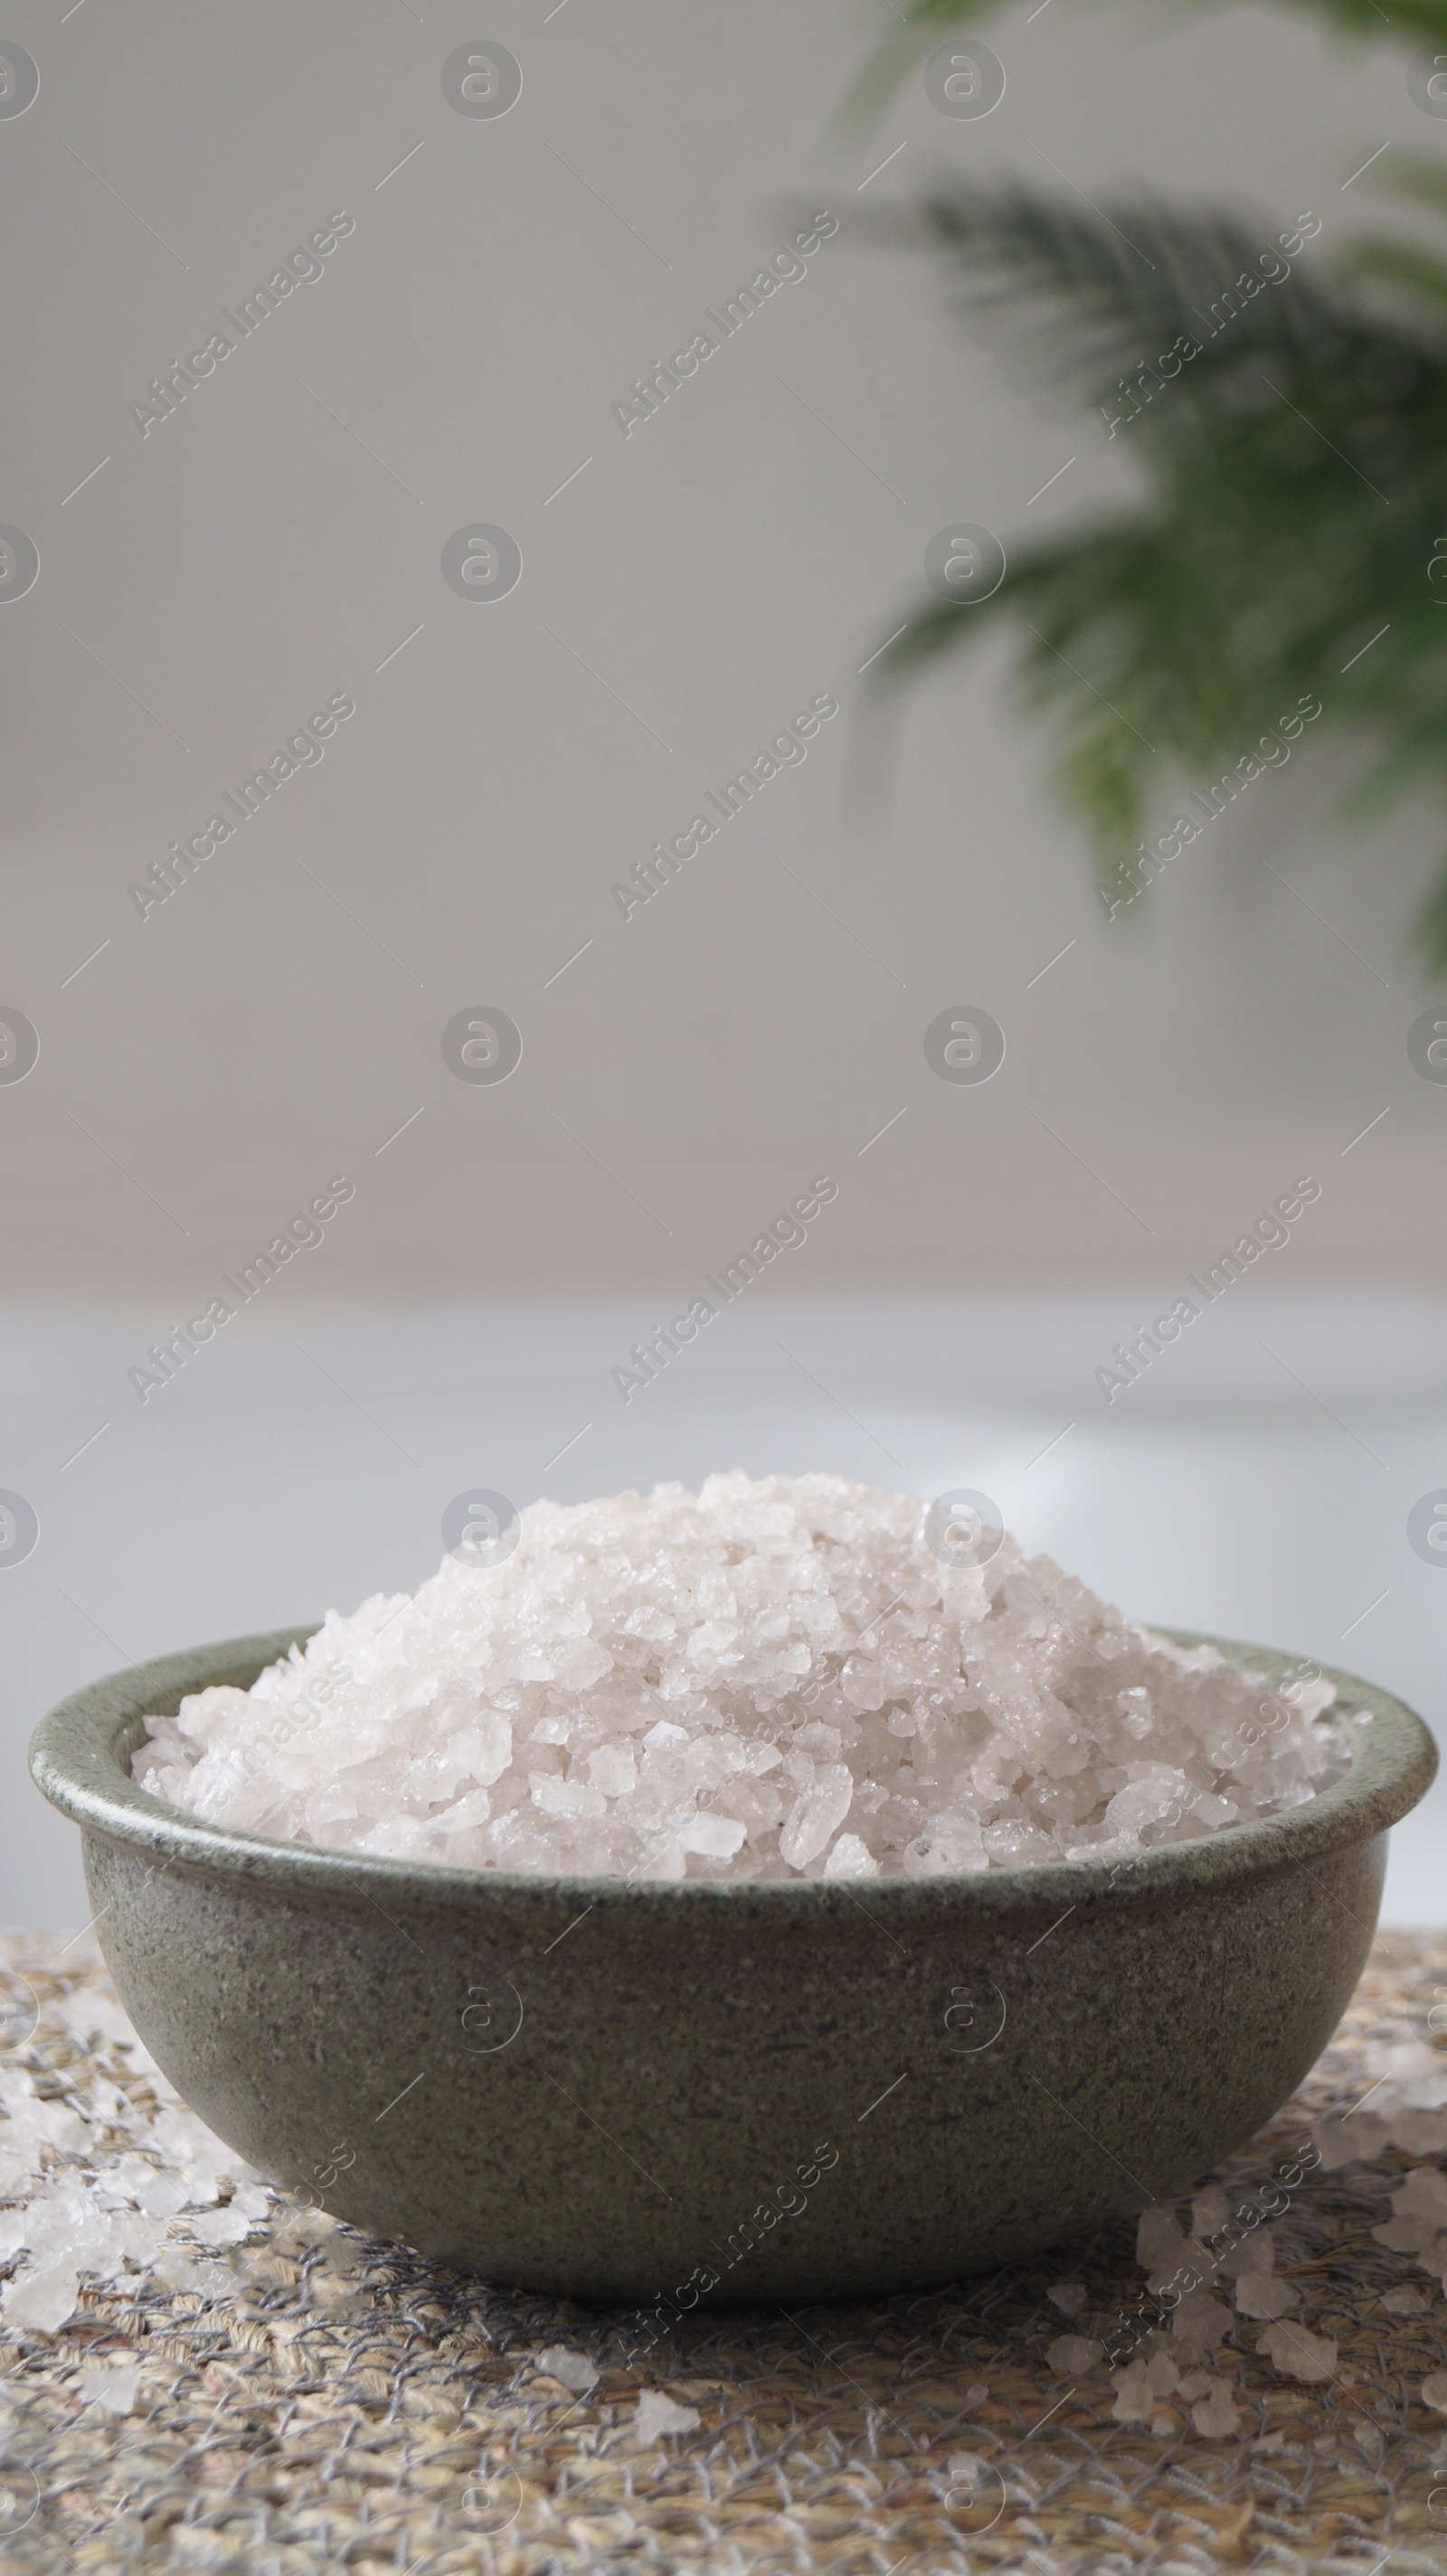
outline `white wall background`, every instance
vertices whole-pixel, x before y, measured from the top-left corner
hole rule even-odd
[[[1442,148],[1407,96],[1402,49],[1335,50],[1286,10],[1184,17],[1160,38],[1106,9],[1003,10],[985,31],[1010,73],[1001,108],[977,126],[940,118],[914,78],[865,145],[829,140],[841,86],[889,13],[832,0],[696,5],[376,0],[11,4],[1,30],[41,66],[35,105],[0,126],[5,436],[0,512],[39,546],[37,585],[0,612],[4,859],[0,997],[41,1031],[35,1072],[0,1092],[6,1423],[0,1481],[33,1501],[42,1542],[0,1580],[15,1918],[78,1920],[72,1839],[20,1782],[22,1744],[46,1699],[116,1661],[418,1579],[446,1497],[473,1481],[531,1496],[554,1449],[613,1395],[615,1349],[823,1170],[841,1196],[766,1293],[811,1301],[799,1355],[863,1418],[908,1346],[898,1469],[768,1359],[714,1359],[648,1415],[614,1414],[547,1481],[569,1495],[744,1458],[929,1483],[1007,1414],[1029,1453],[1070,1415],[1083,1426],[1056,1503],[1021,1490],[1022,1527],[1150,1615],[1239,1627],[1325,1655],[1381,1580],[1405,1623],[1357,1661],[1431,1702],[1442,1607],[1403,1535],[1409,1504],[1447,1476],[1440,1436],[1443,1092],[1409,1070],[1404,1032],[1430,996],[1402,948],[1439,844],[1423,815],[1364,847],[1329,819],[1342,771],[1330,746],[1265,783],[1138,922],[1104,923],[1077,836],[1048,801],[1039,740],[1008,717],[997,661],[954,666],[911,703],[887,799],[861,794],[858,667],[911,606],[928,537],[955,518],[1031,535],[1129,491],[1132,466],[1094,416],[1053,414],[984,340],[962,336],[928,267],[850,245],[849,210],[953,170],[1016,171],[1096,197],[1132,184],[1261,207],[1265,240],[1302,207],[1323,213],[1322,257],[1371,211],[1342,184],[1375,147]],[[1102,1412],[1090,1370],[1157,1287],[1214,1255],[1301,1171],[1324,1184],[1270,1280],[1291,1305],[1275,1375],[1244,1326],[1192,1404],[1145,1391],[1130,1433]],[[358,1196],[224,1346],[144,1409],[126,1379],[144,1347],[341,1170]],[[845,713],[687,877],[625,924],[607,890],[804,701],[829,688]],[[799,199],[840,210],[842,231],[654,420],[625,440],[609,406],[784,240]],[[346,690],[358,714],[229,850],[142,924],[125,891],[330,694]],[[126,408],[337,207],[357,225],[306,286],[144,441]],[[920,1053],[927,1021],[963,998],[992,1010],[1010,1040],[1001,1074],[978,1092],[938,1084]],[[442,1065],[440,1030],[471,1001],[500,1004],[524,1030],[521,1068],[497,1089],[462,1086]],[[441,579],[444,541],[474,520],[508,528],[525,566],[509,598],[479,609]],[[511,48],[525,85],[507,117],[467,120],[443,96],[444,57],[477,35]],[[421,1464],[366,1430],[312,1365],[325,1365]]]

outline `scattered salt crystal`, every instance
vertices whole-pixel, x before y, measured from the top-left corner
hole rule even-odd
[[[1161,2400],[1176,2392],[1180,2383],[1174,2360],[1164,2350],[1158,2350],[1147,2359],[1139,2359],[1113,2372],[1112,2379],[1117,2393],[1112,2412],[1116,2421],[1149,2423],[1157,2411]]]
[[[1180,2358],[1202,2361],[1207,2360],[1230,2330],[1232,2322],[1231,2310],[1202,2290],[1193,2290],[1182,2296],[1172,2315],[1171,2330],[1172,2342]]]
[[[1421,2315],[1429,2312],[1429,2304],[1413,2287],[1405,2286],[1383,2294],[1381,2304],[1389,2314],[1410,2316]]]
[[[99,2185],[107,2202],[116,2206],[127,2200],[148,2215],[161,2219],[168,2218],[186,2206],[190,2195],[188,2183],[182,2175],[152,2163],[146,2156],[126,2153],[100,2172]]]
[[[1192,2205],[1192,2234],[1198,2240],[1208,2240],[1219,2234],[1227,2224],[1230,2212],[1226,2194],[1219,2184],[1210,2184],[1196,2197]]]
[[[135,2410],[140,2376],[139,2362],[107,2366],[93,2366],[82,2371],[78,2391],[83,2406],[96,2406],[106,2413],[124,2417]]]
[[[537,2367],[578,2395],[586,2395],[597,2382],[600,2374],[597,2366],[585,2353],[560,2345],[546,2348],[537,2354]]]
[[[528,1505],[511,1555],[490,1569],[449,1556],[415,1596],[373,1596],[240,1690],[230,1684],[187,1696],[175,1716],[150,1718],[133,1776],[157,1796],[214,1821],[304,1842],[483,1868],[670,1878],[918,1877],[1135,1852],[1301,1805],[1344,1767],[1345,1750],[1320,1719],[1326,1685],[1289,1703],[1206,1647],[1187,1651],[1129,1622],[1043,1556],[1030,1560],[1005,1536],[985,1566],[938,1557],[925,1503],[828,1476],[750,1478],[738,1471],[708,1479],[696,1497],[675,1484],[575,1506]]]
[[[136,2033],[118,1999],[103,1988],[88,1984],[67,1991],[53,1998],[49,2008],[83,2047],[90,2048],[99,2039],[109,2044],[136,2045]]]
[[[1423,2401],[1435,2411],[1447,2415],[1447,2370],[1427,2375],[1420,2384],[1419,2393]]]
[[[1278,2322],[1270,2325],[1258,2340],[1257,2349],[1265,2355],[1277,2372],[1307,2382],[1327,2381],[1334,2375],[1339,2347],[1334,2338],[1315,2335],[1303,2325],[1293,2322]]]
[[[990,2464],[979,2452],[963,2451],[950,2454],[946,2461],[947,2476],[957,2485],[971,2489],[980,2482]]]
[[[1447,2104],[1447,2060],[1425,2040],[1393,2043],[1387,2051],[1389,2080],[1395,2093],[1404,2105],[1411,2108],[1434,2109]]]
[[[1447,2056],[1426,2038],[1413,2035],[1367,2040],[1360,2052],[1360,2072],[1366,2085],[1360,2101],[1371,2106],[1320,2121],[1311,2133],[1325,2170],[1376,2157],[1386,2146],[1395,2146],[1410,2155],[1429,2156],[1447,2153]]]
[[[1262,2223],[1240,2243],[1229,2248],[1221,2259],[1220,2270],[1227,2278],[1238,2279],[1249,2273],[1269,2273],[1274,2269],[1275,2250],[1269,2227]]]
[[[1060,2283],[1048,2287],[1046,2294],[1049,2300],[1068,2317],[1076,2316],[1085,2302],[1086,2292],[1082,2284]]]
[[[23,2251],[30,2257],[24,2269],[5,2286],[4,2311],[8,2323],[41,2331],[54,2331],[74,2309],[82,2272],[112,2280],[127,2258],[145,2262],[164,2232],[164,2224],[137,2212],[109,2207],[105,2195],[73,2168],[64,2168],[36,2192],[25,2210],[7,2214],[0,2240],[5,2255]]]
[[[29,2267],[7,2285],[3,2297],[3,2312],[6,2325],[21,2332],[54,2333],[74,2313],[79,2297],[79,2268],[59,2262]]]
[[[208,2260],[198,2257],[179,2243],[167,2243],[150,2263],[150,2280],[161,2287],[229,2298],[235,2295],[236,2275],[218,2258]]]
[[[1241,2241],[1227,2248],[1219,2267],[1223,2276],[1237,2284],[1238,2306],[1243,2289],[1250,2295],[1247,2285],[1254,2280],[1257,2287],[1271,2279],[1274,2273],[1276,2250],[1269,2224],[1261,2223]]]
[[[1103,2359],[1104,2347],[1098,2341],[1078,2335],[1065,2335],[1054,2340],[1047,2348],[1045,2357],[1051,2370],[1061,2376],[1077,2376],[1090,2370]]]
[[[653,2444],[666,2434],[684,2433],[696,2429],[702,2421],[697,2410],[677,2403],[661,2391],[643,2391],[639,2397],[635,2422],[636,2437],[640,2444]]]
[[[1238,2314],[1250,2320],[1267,2320],[1281,2317],[1297,2304],[1299,2294],[1293,2285],[1264,2270],[1251,2270],[1241,2273],[1236,2284],[1235,2301]]]
[[[1447,2174],[1434,2167],[1424,2166],[1412,2170],[1392,2196],[1392,2205],[1397,2212],[1423,2216],[1436,2230],[1447,2226]]]
[[[22,2207],[0,2212],[0,2263],[7,2261],[26,2244],[27,2214]]]
[[[1369,2114],[1350,2119],[1329,2118],[1317,2123],[1311,2131],[1311,2140],[1318,2153],[1321,2169],[1329,2173],[1356,2161],[1369,2160],[1390,2142],[1390,2124]]]
[[[1417,2155],[1447,2153],[1447,2110],[1423,2111],[1407,2107],[1393,2107],[1388,2134],[1392,2142],[1406,2154]]]
[[[39,2096],[32,2076],[24,2068],[9,2068],[0,2073],[0,2101],[7,2114],[0,2139],[11,2155],[34,2160],[41,2146],[50,2146],[64,2153],[82,2150],[90,2143],[90,2132],[84,2120],[62,2098]]]
[[[1155,2406],[1156,2398],[1147,2381],[1147,2365],[1137,2362],[1125,2366],[1112,2374],[1116,2395],[1112,2410],[1113,2417],[1120,2422],[1147,2422]]]
[[[241,2243],[251,2233],[255,2222],[233,2203],[220,2207],[187,2212],[186,2221],[188,2232],[198,2244],[212,2248]]]
[[[1212,2379],[1207,2393],[1192,2406],[1192,2421],[1198,2433],[1209,2440],[1234,2436],[1239,2430],[1240,2418],[1228,2383],[1221,2379]]]
[[[1436,2224],[1431,2216],[1406,2212],[1376,2226],[1370,2231],[1375,2239],[1394,2251],[1422,2254],[1432,2248],[1438,2233]]]

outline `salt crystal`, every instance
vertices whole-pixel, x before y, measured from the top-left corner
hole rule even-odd
[[[39,2096],[32,2076],[24,2068],[9,2068],[0,2076],[0,2099],[8,2115],[0,2136],[8,2152],[34,2160],[40,2146],[51,2146],[64,2153],[82,2150],[91,2142],[87,2124],[62,2098]]]
[[[98,2180],[107,2201],[129,2201],[148,2215],[168,2219],[187,2204],[188,2186],[182,2175],[166,2169],[137,2154],[124,2154],[102,2169]]]
[[[1186,2292],[1173,2312],[1171,2326],[1172,2343],[1181,2358],[1202,2361],[1207,2360],[1232,2327],[1231,2310],[1202,2290]]]
[[[1197,2432],[1205,2438],[1218,2439],[1234,2436],[1239,2431],[1240,2417],[1227,2382],[1216,2379],[1211,2381],[1208,2393],[1192,2405],[1192,2421]]]
[[[1297,2322],[1280,2322],[1269,2325],[1258,2341],[1257,2349],[1268,2358],[1277,2372],[1305,2382],[1327,2381],[1334,2375],[1339,2347],[1334,2338],[1317,2336]]]
[[[102,2412],[120,2416],[129,2415],[136,2407],[140,2370],[138,2362],[110,2366],[92,2366],[82,2372],[79,2384],[79,2395],[84,2406],[96,2405]]]
[[[1400,2213],[1420,2214],[1430,2220],[1435,2228],[1447,2227],[1447,2174],[1434,2167],[1424,2166],[1413,2169],[1392,2195],[1392,2206]]]
[[[241,2243],[251,2232],[255,2222],[233,2203],[220,2207],[188,2212],[186,2222],[189,2232],[198,2244],[214,2248]]]
[[[1415,2155],[1447,2153],[1447,2110],[1424,2111],[1394,2106],[1389,2132],[1392,2143],[1408,2154]]]
[[[1412,2041],[1394,2046],[1390,2051],[1388,2071],[1393,2090],[1405,2107],[1435,2110],[1447,2103],[1447,2061],[1427,2042]]]
[[[1238,2279],[1250,2273],[1269,2274],[1274,2268],[1275,2250],[1269,2227],[1263,2224],[1258,2226],[1244,2240],[1228,2249],[1221,2259],[1220,2270],[1227,2278]]]
[[[1419,2394],[1423,2401],[1435,2411],[1447,2415],[1447,2371],[1430,2374],[1420,2383]]]
[[[566,1508],[543,1500],[522,1510],[513,1552],[492,1568],[449,1556],[415,1595],[373,1596],[267,1668],[248,1691],[226,1684],[186,1696],[175,1715],[151,1717],[132,1769],[141,1787],[206,1819],[301,1842],[460,1866],[658,1878],[927,1877],[1139,1852],[1297,1807],[1343,1770],[1347,1755],[1320,1715],[1329,1685],[1286,1702],[1208,1647],[1186,1651],[1124,1618],[1043,1556],[1028,1560],[1007,1535],[984,1566],[940,1558],[929,1541],[927,1504],[827,1475],[750,1477],[713,1475],[694,1496],[675,1483]],[[60,2007],[150,2070],[125,2021],[80,1995]],[[1414,2067],[1415,2117],[1437,2118],[1430,2073]]]
[[[1060,2283],[1048,2287],[1046,2294],[1047,2298],[1068,2317],[1076,2316],[1085,2302],[1086,2292],[1082,2284]]]
[[[1391,2141],[1391,2123],[1381,2118],[1365,2114],[1348,2119],[1326,2119],[1316,2124],[1311,2131],[1311,2141],[1317,2150],[1322,2171],[1337,2170],[1353,2162],[1369,2160]]]
[[[635,2432],[638,2443],[648,2445],[657,2442],[663,2435],[688,2432],[697,2428],[702,2420],[697,2410],[677,2403],[660,2391],[643,2391],[639,2397],[635,2422]]]
[[[235,2297],[236,2277],[223,2262],[214,2257],[209,2260],[199,2257],[179,2243],[170,2243],[161,2248],[149,2264],[150,2281],[162,2287],[227,2298]]]
[[[1148,2422],[1156,2403],[1155,2393],[1148,2385],[1146,2364],[1136,2361],[1112,2373],[1116,2394],[1112,2410],[1113,2417],[1120,2422]]]
[[[79,2297],[79,2268],[60,2262],[29,2266],[6,2286],[3,2296],[3,2312],[6,2325],[21,2332],[54,2333],[74,2313]]]
[[[111,2045],[135,2043],[136,2034],[119,2000],[103,1989],[87,1985],[73,1989],[53,1998],[50,2007],[82,2047],[91,2048],[98,2039]]]
[[[678,1839],[683,1852],[716,1859],[731,1859],[746,1841],[747,1829],[743,1823],[722,1814],[705,1812],[692,1815],[680,1829]]]
[[[879,1874],[881,1865],[861,1838],[855,1834],[841,1833],[833,1844],[823,1870],[825,1879],[841,1879],[871,1877]]]
[[[598,2366],[583,2352],[561,2345],[545,2348],[536,2356],[538,2368],[578,2395],[588,2394],[600,2377]]]
[[[1078,2335],[1065,2335],[1054,2340],[1046,2349],[1046,2361],[1051,2370],[1059,2375],[1073,2377],[1089,2371],[1103,2358],[1104,2348],[1098,2341]]]
[[[779,1853],[794,1869],[801,1869],[824,1850],[849,1811],[854,1792],[854,1779],[845,1765],[827,1765],[814,1773],[792,1808],[779,1837]]]
[[[1209,2240],[1221,2232],[1227,2224],[1230,2212],[1227,2196],[1219,2184],[1210,2184],[1196,2197],[1192,2205],[1192,2235],[1199,2240]]]
[[[1407,2036],[1368,2040],[1361,2049],[1362,2108],[1354,2107],[1341,2117],[1322,2120],[1311,2132],[1324,2169],[1333,2170],[1353,2161],[1370,2161],[1391,2145],[1414,2157],[1437,2156],[1447,2152],[1447,2056],[1425,2037]]]
[[[1428,2313],[1428,2302],[1412,2287],[1405,2286],[1384,2293],[1381,2304],[1389,2314],[1401,2316],[1414,2316]]]
[[[1252,2320],[1277,2319],[1297,2304],[1298,2292],[1292,2285],[1263,2270],[1242,2272],[1236,2283],[1236,2309],[1241,2316]]]
[[[1413,2253],[1424,2253],[1431,2247],[1438,2232],[1436,2222],[1431,2216],[1405,2212],[1388,2221],[1377,2225],[1370,2231],[1374,2238],[1392,2250]]]

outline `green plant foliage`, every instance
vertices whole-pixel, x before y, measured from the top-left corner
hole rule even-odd
[[[1064,535],[1015,549],[1001,589],[975,607],[927,595],[875,668],[887,688],[1008,621],[1021,632],[1021,695],[1054,725],[1058,779],[1068,805],[1090,826],[1109,882],[1171,792],[1173,772],[1200,781],[1249,752],[1265,727],[1314,692],[1334,728],[1354,728],[1365,754],[1353,805],[1365,814],[1424,781],[1447,793],[1447,265],[1424,235],[1358,243],[1333,271],[1309,241],[1286,253],[1272,224],[1142,202],[1060,203],[1025,186],[964,186],[930,196],[915,219],[957,280],[963,308],[1005,330],[1016,352],[1141,471],[1146,497]],[[1406,164],[1395,182],[1433,224],[1447,212],[1447,175],[1438,164]],[[1418,924],[1427,960],[1447,969],[1447,875]],[[943,27],[971,13],[944,0],[917,0],[912,19]],[[1412,23],[1447,27],[1447,8],[1421,2]]]
[[[870,55],[851,87],[841,110],[841,124],[857,130],[874,119],[918,62],[953,32],[998,13],[998,0],[909,0],[904,10],[895,12],[901,22]],[[1348,0],[1288,0],[1340,35],[1364,39],[1391,39],[1415,45],[1440,40],[1447,44],[1447,0]],[[1213,0],[1175,0],[1163,9],[1160,0],[1151,0],[1146,21],[1154,34],[1170,30],[1213,4]]]

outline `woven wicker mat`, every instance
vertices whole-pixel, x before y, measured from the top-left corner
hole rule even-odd
[[[619,2319],[485,2286],[279,2201],[265,2233],[231,2250],[211,2292],[167,2290],[150,2278],[87,2290],[68,2325],[0,2345],[0,2568],[58,2570],[486,2570],[512,2576],[590,2569],[705,2569],[731,2576],[1021,2569],[1031,2576],[1200,2576],[1217,2567],[1447,2576],[1447,2423],[1420,2400],[1423,2375],[1443,2368],[1443,2293],[1371,2234],[1411,2158],[1313,2173],[1277,2230],[1278,2266],[1306,2292],[1299,2314],[1340,2346],[1333,2380],[1309,2386],[1275,2375],[1242,2325],[1216,2358],[1241,2410],[1235,2437],[1204,2439],[1179,2401],[1145,2424],[1117,2421],[1105,2370],[1062,2381],[1044,2356],[1067,2322],[1044,2293],[1069,2278],[1088,2292],[1071,2330],[1103,2332],[1142,2289],[1129,2227],[941,2293],[864,2307],[701,2317],[630,2368]],[[1297,2098],[1226,2172],[1231,2183],[1265,2177],[1312,2121],[1361,2097],[1360,2049],[1388,2024],[1420,2030],[1447,1983],[1447,1935],[1384,1936],[1333,2047]],[[24,1978],[43,2007],[23,2056],[45,2090],[81,2099],[104,2080],[144,2113],[148,2084],[119,2051],[82,2052],[46,2004],[82,1985],[112,1998],[91,1942],[18,1934],[0,1947],[0,1984]],[[640,2441],[639,2395],[652,2388],[698,2413],[697,2428]],[[538,2365],[557,2346],[592,2357],[600,2376],[582,2397]],[[138,2364],[129,2412],[95,2404],[96,2365]],[[1424,2293],[1404,2316],[1382,2296],[1409,2283]],[[125,2144],[122,2110],[107,2143]]]

